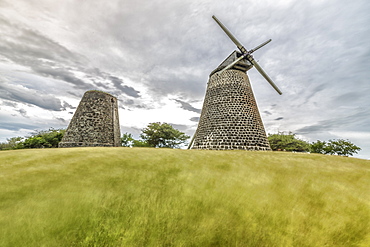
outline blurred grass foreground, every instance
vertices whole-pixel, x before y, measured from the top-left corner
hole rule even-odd
[[[0,152],[0,246],[370,246],[370,161],[344,157],[276,152],[183,150],[138,148],[66,148],[4,151]]]

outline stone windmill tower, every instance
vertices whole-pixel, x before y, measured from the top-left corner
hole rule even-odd
[[[270,147],[249,80],[246,72],[254,66],[279,94],[283,94],[253,58],[251,54],[271,41],[271,39],[253,49],[248,51],[229,31],[214,15],[214,19],[236,45],[241,52],[235,51],[220,64],[210,75],[209,80],[198,127],[188,148],[197,149],[226,150],[229,149],[254,150],[271,150]]]
[[[120,130],[118,112],[118,107],[117,98],[107,93],[99,91],[93,90],[85,92],[85,93],[59,145],[59,147],[91,147],[95,146],[112,147],[120,146]]]

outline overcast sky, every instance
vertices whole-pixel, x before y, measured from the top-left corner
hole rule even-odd
[[[272,42],[253,54],[255,58],[284,93],[280,97],[254,68],[248,72],[267,133],[290,131],[307,141],[338,139],[348,139],[363,149],[356,157],[370,159],[370,1],[366,0],[196,0],[146,0],[84,0],[0,0],[0,141],[17,136],[26,136],[35,129],[66,128],[84,92],[93,89],[102,90],[119,98],[121,133],[130,132],[137,138],[141,129],[151,122],[166,122],[191,136],[195,132],[202,106],[209,74],[236,48],[211,17],[215,15],[230,29],[246,48],[250,49],[271,38]]]

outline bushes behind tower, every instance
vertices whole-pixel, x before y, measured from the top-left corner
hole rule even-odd
[[[30,136],[24,137],[14,137],[7,139],[7,143],[0,143],[0,150],[22,149],[27,148],[57,148],[58,144],[61,140],[65,132],[65,129],[55,129],[51,128],[48,130],[40,130],[42,131],[37,130],[33,132]]]
[[[280,132],[276,134],[268,134],[268,140],[273,151],[306,152],[334,155],[347,156],[352,156],[362,149],[348,140],[341,139],[325,141],[318,140],[315,142],[310,143],[300,139],[292,132],[287,133],[283,132]],[[147,127],[143,129],[139,140],[135,140],[131,133],[124,133],[121,138],[122,146],[127,147],[157,147],[178,148],[182,145],[186,145],[186,140],[190,137],[166,123],[150,123]],[[65,132],[65,129],[57,129],[51,128],[48,130],[36,130],[28,136],[24,137],[14,137],[7,139],[7,142],[0,143],[0,150],[7,150],[31,148],[57,148]]]
[[[323,141],[317,140],[316,142],[310,143],[307,142],[298,138],[295,134],[290,132],[287,134],[284,132],[280,132],[276,134],[268,134],[268,140],[273,151],[280,151],[303,152],[309,152],[314,153],[334,155],[347,156],[352,156],[357,153],[362,149],[348,140],[340,139],[335,140]]]

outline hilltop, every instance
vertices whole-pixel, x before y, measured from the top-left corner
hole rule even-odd
[[[334,156],[277,152],[182,150],[144,148],[65,148],[4,151],[0,152],[0,246],[293,246],[370,246],[370,161]]]

